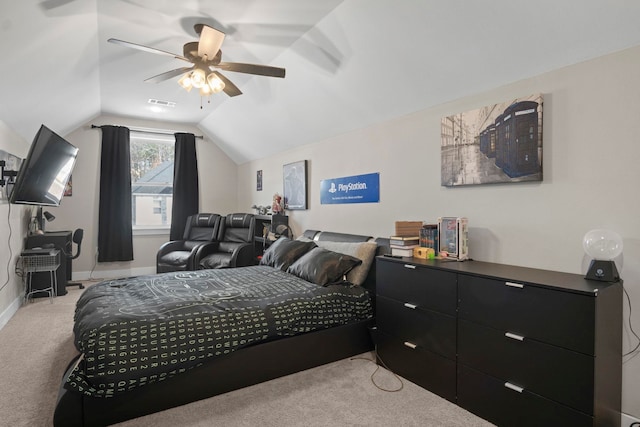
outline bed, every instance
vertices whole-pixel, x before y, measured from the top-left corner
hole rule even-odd
[[[80,353],[70,363],[63,376],[54,415],[54,426],[95,426],[112,424],[185,404],[369,351],[373,348],[370,332],[375,314],[375,256],[389,252],[388,239],[377,239],[367,236],[308,230],[297,240],[279,239],[264,255],[261,265],[234,269],[166,273],[107,281],[91,286],[77,301],[74,328],[75,345]]]

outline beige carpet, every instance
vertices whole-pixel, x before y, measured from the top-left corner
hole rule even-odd
[[[369,378],[377,366],[361,358],[373,358],[372,354],[363,354],[359,358],[347,359],[187,405],[119,424],[125,426],[173,427],[178,426],[434,426],[492,426],[486,422],[443,399],[405,380],[402,391],[391,393],[379,390]],[[50,426],[61,375],[75,352],[72,342],[72,322],[75,303],[81,291],[70,287],[67,295],[55,299],[52,305],[48,299],[39,299],[22,307],[0,332],[0,426]],[[388,372],[381,369],[375,376],[376,383],[384,388],[396,388],[400,383]]]

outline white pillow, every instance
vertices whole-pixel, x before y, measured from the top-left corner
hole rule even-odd
[[[347,280],[356,285],[362,285],[367,277],[370,268],[376,255],[377,245],[375,242],[344,242],[322,241],[315,241],[316,245],[331,251],[349,255],[362,260],[362,264],[357,266],[347,273]]]

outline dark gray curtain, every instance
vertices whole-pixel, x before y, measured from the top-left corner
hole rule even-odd
[[[195,140],[195,135],[188,133],[176,133],[173,191],[172,214],[172,219],[170,233],[170,240],[181,240],[184,232],[187,216],[198,213],[199,207],[199,191],[197,162]]]
[[[113,126],[101,126],[102,134],[99,210],[98,248],[98,262],[129,261],[133,260],[132,229],[131,176],[130,165],[130,146],[129,129],[125,127]]]

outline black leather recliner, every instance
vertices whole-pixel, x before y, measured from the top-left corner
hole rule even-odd
[[[253,214],[243,213],[235,213],[227,215],[221,222],[220,234],[217,242],[204,245],[199,252],[197,261],[199,269],[225,268],[247,266],[256,264],[254,243],[255,241],[255,218]]]
[[[197,269],[197,262],[196,262],[198,251],[203,245],[216,240],[219,236],[222,217],[218,214],[206,213],[199,213],[188,217],[182,240],[167,242],[160,247],[157,253],[157,263],[156,267],[157,273],[176,271],[192,271]]]

